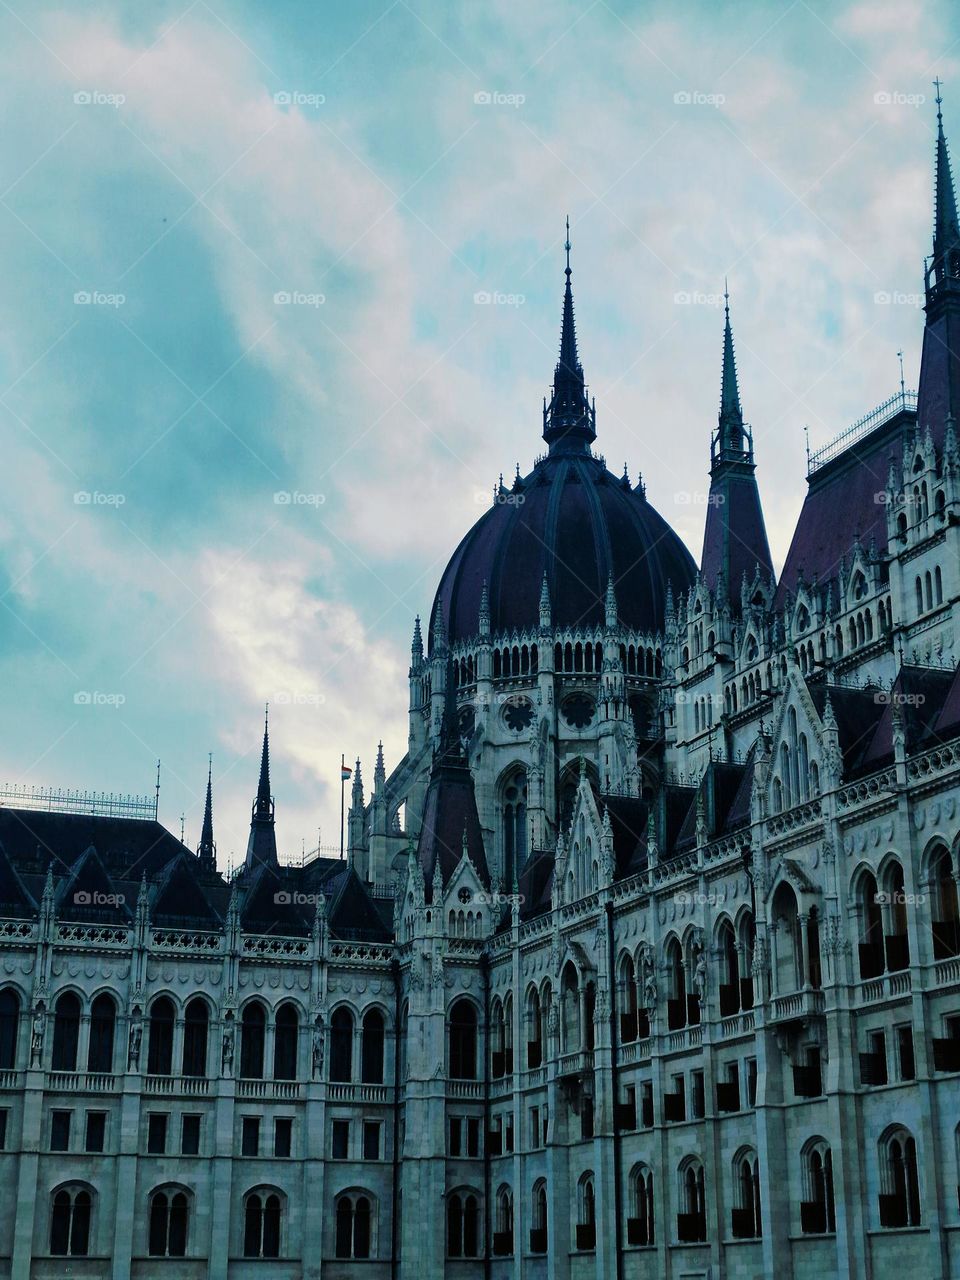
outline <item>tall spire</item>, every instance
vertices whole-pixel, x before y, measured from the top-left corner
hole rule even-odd
[[[208,777],[203,821],[198,853],[201,863],[212,868],[216,865],[216,846],[213,833],[212,804],[212,752],[208,759]]]
[[[552,394],[549,404],[544,405],[543,437],[548,443],[552,452],[556,449],[586,451],[596,436],[594,407],[587,400],[583,369],[578,356],[575,328],[571,280],[570,253],[571,248],[569,218],[567,216],[565,248],[566,255],[565,284],[559,361],[555,370]]]
[[[276,847],[274,803],[270,792],[268,706],[265,710],[265,720],[258,788],[252,811],[251,824],[245,863],[249,870],[259,861],[276,865],[278,860]]]
[[[743,416],[740,400],[729,306],[729,294],[725,280],[725,322],[724,331],[721,394],[719,417],[719,437],[718,442],[721,452],[730,451],[741,453],[743,449]]]
[[[931,271],[937,285],[947,276],[957,276],[960,272],[960,229],[948,149],[943,129],[941,83],[937,78],[936,84],[937,124],[934,233]]]

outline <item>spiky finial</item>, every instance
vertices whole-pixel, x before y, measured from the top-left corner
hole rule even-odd
[[[421,620],[419,614],[415,618],[413,636],[411,646],[411,664],[415,669],[419,668],[423,661],[424,654],[422,633],[421,628]]]
[[[441,601],[438,597],[436,604],[432,629],[433,653],[437,655],[445,652],[447,645],[446,632]]]
[[[268,720],[269,706],[265,703],[265,717],[260,770],[255,810],[255,817],[271,817],[271,798],[269,768],[269,724]]]
[[[215,866],[216,858],[216,846],[213,833],[212,802],[212,752],[208,757],[208,775],[203,822],[200,840],[197,851],[199,859],[206,865]]]
[[[374,777],[374,787],[375,791],[381,790],[385,784],[386,778],[382,739],[378,745]]]
[[[548,630],[551,626],[551,604],[547,574],[545,569],[543,574],[539,604],[539,623],[541,630]]]
[[[719,445],[721,453],[726,451],[738,453],[743,452],[743,416],[740,400],[729,304],[729,294],[725,280],[724,298],[725,302],[725,315],[720,406],[719,413]]]
[[[478,623],[479,635],[486,637],[490,635],[491,621],[489,595],[487,580],[483,579],[479,608]]]
[[[559,360],[555,370],[552,394],[549,405],[545,405],[543,436],[550,446],[551,452],[558,447],[577,451],[588,450],[595,436],[595,411],[587,399],[583,369],[578,355],[575,327],[571,280],[569,216],[566,223],[565,249],[566,253],[565,284]]]
[[[928,285],[931,273],[937,285],[946,277],[959,275],[960,271],[960,229],[948,149],[943,129],[941,83],[938,78],[934,83],[936,87],[937,125],[933,253],[928,274]]]
[[[357,756],[353,776],[351,795],[352,808],[357,809],[362,809],[364,804],[364,795],[361,771],[361,761]]]
[[[618,610],[612,569],[608,576],[608,580],[605,598],[605,624],[608,629],[616,628],[617,620]]]

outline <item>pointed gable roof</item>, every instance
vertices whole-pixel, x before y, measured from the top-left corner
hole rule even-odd
[[[104,866],[95,848],[91,844],[73,864],[66,875],[55,881],[55,903],[57,915],[64,919],[83,921],[108,921],[127,922],[132,919],[132,912],[125,902],[126,896],[116,884]]]
[[[9,858],[2,843],[0,843],[0,918],[32,918],[37,914],[38,904],[29,892],[14,865]]]
[[[195,927],[205,929],[216,929],[222,925],[223,919],[208,897],[197,874],[198,866],[197,860],[184,850],[163,869],[151,901],[150,911],[151,919],[159,924]]]

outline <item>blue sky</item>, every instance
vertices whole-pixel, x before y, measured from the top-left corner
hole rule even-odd
[[[709,442],[718,402],[723,278],[729,275],[742,398],[753,429],[774,558],[782,563],[804,491],[804,424],[815,447],[897,389],[899,347],[914,387],[922,332],[922,259],[930,244],[935,74],[944,78],[947,136],[960,137],[960,19],[948,3],[759,4],[487,3],[441,0],[334,3],[14,4],[2,5],[0,391],[0,665],[2,780],[13,783],[145,792],[163,759],[162,820],[197,842],[208,751],[214,752],[215,816],[221,863],[244,851],[264,701],[269,700],[281,856],[338,840],[338,757],[362,755],[368,784],[380,736],[391,768],[406,746],[406,673],[414,614],[427,614],[444,561],[486,504],[499,471],[528,470],[540,448],[540,403],[556,359],[562,284],[563,216],[570,212],[580,353],[598,406],[598,446],[615,470],[642,471],[650,499],[699,554]]]

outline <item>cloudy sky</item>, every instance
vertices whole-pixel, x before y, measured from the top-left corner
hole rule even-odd
[[[339,840],[339,754],[361,755],[368,783],[380,736],[391,768],[406,746],[406,674],[414,615],[427,613],[446,558],[486,505],[498,472],[528,471],[540,448],[540,402],[557,356],[564,214],[570,212],[580,354],[597,401],[598,447],[614,470],[642,471],[650,499],[699,555],[710,431],[718,408],[723,278],[728,275],[744,410],[753,428],[774,559],[781,564],[804,492],[804,425],[814,448],[895,391],[902,347],[908,387],[916,384],[922,324],[918,293],[930,240],[935,74],[944,78],[947,136],[960,137],[960,18],[950,3],[629,3],[625,0],[454,0],[298,0],[48,4],[0,3],[3,119],[0,171],[0,416],[3,462],[0,472],[0,782],[145,793],[162,757],[161,819],[197,842],[208,751],[214,752],[215,814],[221,863],[244,850],[264,703],[269,700],[281,857]]]

